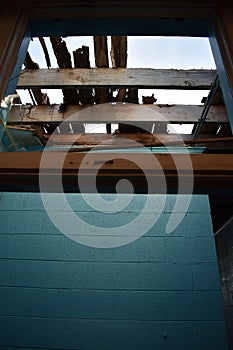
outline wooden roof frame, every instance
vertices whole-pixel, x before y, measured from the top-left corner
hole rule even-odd
[[[233,10],[233,6],[227,1],[208,0],[204,2],[199,0],[188,1],[184,0],[149,1],[145,2],[140,0],[134,1],[129,0],[125,1],[121,0],[116,1],[102,0],[96,2],[82,1],[36,1],[30,0],[25,7],[24,1],[18,1],[13,9],[2,5],[0,13],[0,97],[4,96],[5,91],[13,91],[17,84],[19,71],[30,40],[31,35],[45,35],[45,30],[48,36],[52,34],[68,35],[68,33],[61,32],[61,28],[71,31],[74,26],[79,23],[79,34],[101,35],[114,34],[112,35],[131,34],[166,35],[170,34],[200,36],[208,31],[211,45],[217,66],[218,73],[222,87],[230,124],[233,130]],[[214,178],[217,169],[219,179],[224,182],[224,173],[233,178],[233,156],[228,154],[227,171],[223,163],[216,164],[216,169],[213,169],[213,159],[204,159],[211,164],[205,187],[202,183],[200,191],[196,188],[195,193],[215,193]],[[17,186],[18,176],[15,172],[15,156],[9,153],[0,155],[4,161],[4,165],[0,169],[0,179],[4,181],[11,172],[14,190],[22,191],[24,187]],[[26,175],[25,169],[32,156],[29,152],[22,158],[25,163],[21,163],[22,167],[21,175]],[[196,155],[200,160],[200,164],[202,164],[203,155]],[[6,186],[0,184],[0,190],[6,190]],[[208,181],[213,178],[210,187],[208,191]],[[226,186],[220,192],[228,193]],[[39,168],[37,168],[34,179],[35,182]],[[218,180],[215,185],[221,188]],[[69,22],[71,27],[66,27]]]

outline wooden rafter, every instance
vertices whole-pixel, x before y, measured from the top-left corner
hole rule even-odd
[[[49,98],[46,93],[42,93],[41,89],[35,88],[33,89],[31,89],[32,96],[35,100],[38,105],[50,105]],[[32,69],[37,70],[39,69],[39,65],[35,62],[32,59],[28,51],[27,53],[24,62],[25,68],[28,69]]]
[[[8,117],[8,124],[21,124],[25,123],[29,124],[41,122],[50,123],[62,122],[76,113],[79,112],[74,120],[87,123],[106,123],[110,122],[114,123],[123,122],[165,122],[169,121],[171,123],[193,123],[198,122],[202,112],[203,106],[199,105],[152,105],[120,104],[116,105],[112,104],[106,105],[98,105],[90,107],[90,105],[79,106],[77,105],[68,105],[63,113],[59,113],[59,105],[41,106],[36,106],[32,108],[29,106],[13,106]],[[226,110],[224,106],[211,106],[206,122],[209,123],[227,123],[228,121]]]
[[[64,69],[64,68],[68,69],[68,68],[72,69],[71,55],[70,54],[67,48],[66,43],[61,37],[51,37],[50,39],[57,61],[59,67]],[[65,89],[62,89],[64,97],[64,101],[65,103],[74,104],[78,104],[78,94],[76,89],[74,89],[70,88],[69,90]]]
[[[95,36],[93,37],[94,45],[95,59],[95,63],[97,68],[107,68],[109,67],[108,54],[108,49],[107,36]],[[96,89],[95,92],[95,102],[98,103],[105,103],[109,101],[109,89]]]
[[[113,88],[122,88],[126,87],[143,88],[182,89],[196,90],[199,89],[210,89],[212,83],[216,74],[216,70],[191,70],[159,69],[123,68],[109,69],[105,68],[91,69],[79,69],[40,69],[40,71],[28,70],[23,70],[18,83],[18,88],[32,88],[36,87],[41,88],[75,88],[80,87],[85,88],[96,87],[102,88],[106,87]]]

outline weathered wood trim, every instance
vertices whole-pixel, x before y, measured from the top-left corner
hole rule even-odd
[[[225,5],[221,4],[216,12],[214,24],[215,33],[214,38],[210,38],[210,42],[212,42],[213,52],[216,56],[216,62],[218,70],[219,77],[221,81],[223,94],[227,110],[229,116],[229,120],[232,133],[233,131],[233,20],[232,22],[233,14],[233,5],[231,4]]]
[[[222,58],[224,64],[231,89],[233,93],[233,19],[232,21],[233,15],[233,5],[221,5],[216,13],[214,24],[215,28],[215,32],[218,43]]]
[[[23,70],[18,83],[18,88],[78,88],[91,88],[98,87],[102,88],[106,87],[113,88],[122,88],[126,87],[143,88],[180,89],[199,90],[206,89],[210,89],[216,74],[216,70],[186,70],[164,69],[142,69],[138,68],[134,69],[126,68],[119,68],[111,69],[105,68],[91,69],[78,68],[74,69],[40,69],[39,71],[31,70]]]
[[[103,104],[90,107],[89,105],[80,106],[76,105],[69,105],[63,113],[58,112],[59,105],[42,106],[26,107],[13,106],[8,117],[8,124],[29,124],[46,122],[44,123],[60,123],[71,117],[73,121],[79,121],[85,123],[101,123],[138,122],[159,122],[182,123],[197,123],[201,115],[203,109],[203,105],[149,105],[123,104]],[[211,106],[211,107],[206,120],[207,123],[224,123],[228,122],[226,110],[224,106]]]
[[[28,19],[28,15],[27,11],[22,10],[19,5],[14,6],[5,8],[0,12],[0,69],[0,100],[3,96],[8,83],[11,73],[12,72],[17,59],[17,53],[26,30]]]
[[[96,176],[95,172],[98,167],[102,165],[98,173],[97,178],[98,187],[100,192],[114,192],[116,182],[122,178],[126,178],[133,181],[136,193],[147,193],[147,185],[144,174],[136,163],[128,160],[133,158],[131,153],[123,154],[121,159],[119,152],[111,154],[113,161],[106,162],[106,153],[96,153],[96,157],[92,158],[91,162],[85,164],[85,171],[82,172],[82,178],[86,192],[90,192],[90,179]],[[213,194],[222,193],[233,194],[233,155],[225,154],[220,157],[215,154],[190,154],[194,176],[194,186],[193,193],[204,193]],[[39,191],[39,171],[42,152],[23,152],[19,153],[1,153],[0,158],[0,190],[15,191]],[[177,193],[178,189],[178,178],[177,171],[174,161],[179,165],[179,180],[183,180],[183,193],[190,191],[190,180],[193,175],[191,169],[187,169],[187,155],[181,154],[156,154],[152,155],[157,159],[158,165],[156,166],[151,164],[151,154],[143,154],[143,161],[144,165],[143,169],[151,179],[154,186],[150,189],[152,193],[161,193],[161,176],[165,176],[167,183],[167,193]],[[79,192],[79,188],[77,185],[77,174],[86,153],[68,153],[63,164],[63,183],[65,191]],[[44,190],[51,192],[57,191],[56,180],[60,172],[60,168],[59,164],[64,156],[64,152],[52,151],[48,151],[46,164],[41,168],[42,176],[45,181],[45,185]],[[161,166],[165,175],[161,175]]]

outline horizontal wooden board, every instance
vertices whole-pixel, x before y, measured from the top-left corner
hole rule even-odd
[[[99,169],[97,177],[99,192],[115,192],[115,184],[121,179],[127,179],[133,182],[135,193],[147,193],[147,185],[145,176],[137,164],[139,157],[143,162],[143,171],[147,171],[147,177],[153,185],[150,189],[151,193],[164,193],[164,189],[161,185],[161,179],[165,176],[167,183],[167,193],[177,193],[179,187],[178,180],[183,182],[183,193],[189,193],[190,189],[190,181],[194,175],[194,193],[232,193],[233,183],[233,155],[229,154],[222,154],[221,156],[214,154],[190,154],[189,157],[184,154],[163,154],[141,153],[140,155],[136,153],[111,153],[111,158],[107,152],[94,153],[91,161],[85,163],[85,167],[81,175],[83,182],[82,192],[94,192],[90,185],[90,181],[96,178],[96,171]],[[39,169],[41,169],[42,177],[45,182],[44,191],[53,192],[60,191],[57,182],[59,178],[60,168],[64,158],[64,151],[47,151],[46,163],[40,164],[42,152],[1,153],[0,180],[1,178],[0,190],[21,191],[39,191]],[[68,192],[80,192],[77,182],[77,175],[82,161],[88,154],[82,153],[71,152],[66,154],[63,166],[63,182],[64,190]],[[192,165],[190,169],[187,168],[187,159],[191,159]],[[178,175],[175,163],[179,165],[179,177]],[[156,159],[156,164],[151,164],[153,157]],[[110,157],[111,161],[107,161]]]
[[[88,69],[80,68],[70,69],[57,69],[23,70],[19,78],[18,89],[31,88],[93,88],[97,87],[102,88],[124,88],[128,87],[141,88],[182,89],[195,90],[210,89],[215,78],[216,72],[215,70],[186,70],[164,69],[136,68],[94,68]]]
[[[2,174],[5,170],[14,171],[28,171],[33,172],[39,170],[42,156],[44,152],[37,151],[35,152],[1,152],[0,157],[0,170]],[[223,172],[227,174],[233,172],[233,155],[229,154],[222,154],[220,158],[214,154],[190,154],[189,156],[195,173],[204,173],[208,171],[211,174],[219,173]],[[99,153],[95,153],[96,159],[94,159],[90,162],[85,164],[85,169],[88,171],[96,170],[96,160],[97,158],[102,166],[101,171],[111,172],[120,171],[118,172],[132,171],[136,174],[138,170],[137,166],[132,162],[127,161],[131,156],[134,160],[134,154],[129,152],[125,153],[115,152],[111,154],[113,162],[106,162],[106,157],[110,156],[106,153],[103,152]],[[63,170],[72,173],[77,173],[82,161],[88,155],[85,152],[79,153],[74,152],[68,153],[64,151],[46,151],[47,156],[45,157],[49,160],[43,168],[46,171],[55,171],[60,169],[60,160],[64,159]],[[187,170],[184,160],[187,155],[181,154],[162,154],[149,152],[144,154],[143,157],[145,161],[144,165],[146,170],[156,170],[152,168],[150,159],[154,157],[156,159],[160,162],[162,167],[165,172],[174,170],[174,160],[179,161],[180,167],[183,171]],[[66,154],[65,159],[64,158],[64,154]],[[158,165],[158,172],[160,168]]]
[[[8,116],[8,124],[21,124],[25,123],[29,124],[38,123],[51,123],[53,122],[60,123],[64,121],[70,122],[95,123],[113,123],[156,122],[179,123],[197,123],[201,116],[203,109],[203,105],[139,105],[127,103],[127,104],[122,103],[112,104],[107,103],[92,106],[88,105],[80,106],[68,105],[63,113],[59,113],[59,105],[39,106],[13,106]],[[228,122],[228,118],[225,106],[211,106],[205,122],[212,123],[224,123]]]
[[[130,144],[131,140],[132,140],[148,147],[180,145],[193,145],[195,142],[195,145],[202,145],[214,148],[215,147],[226,149],[230,147],[233,148],[233,137],[220,137],[217,135],[204,134],[200,134],[198,139],[194,141],[191,134],[156,134],[142,133],[134,134],[136,133],[110,134],[93,134],[89,133],[79,134],[74,133],[72,134],[59,134],[55,133],[51,135],[49,134],[43,134],[43,138],[47,141],[47,145],[83,145],[85,150],[85,147],[94,146],[103,143],[108,147],[114,147],[118,139],[121,139],[121,145],[127,146],[127,142],[130,149]],[[224,147],[221,145],[224,144]],[[220,147],[218,146],[220,143]]]

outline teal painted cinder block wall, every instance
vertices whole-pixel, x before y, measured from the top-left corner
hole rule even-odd
[[[117,349],[152,350],[227,350],[227,344],[218,270],[208,197],[204,196],[193,196],[189,209],[181,223],[172,233],[165,233],[165,228],[176,199],[176,195],[167,195],[165,207],[157,223],[143,236],[130,244],[116,248],[104,249],[93,248],[76,243],[60,232],[51,222],[45,211],[39,194],[27,193],[1,193],[0,202],[0,349],[52,349],[113,350]],[[73,209],[82,216],[98,226],[119,225],[136,217],[143,204],[143,195],[135,196],[132,204],[118,215],[113,214],[104,219],[102,214],[90,209],[77,194],[69,194],[67,197]],[[163,197],[157,196],[157,202]]]

